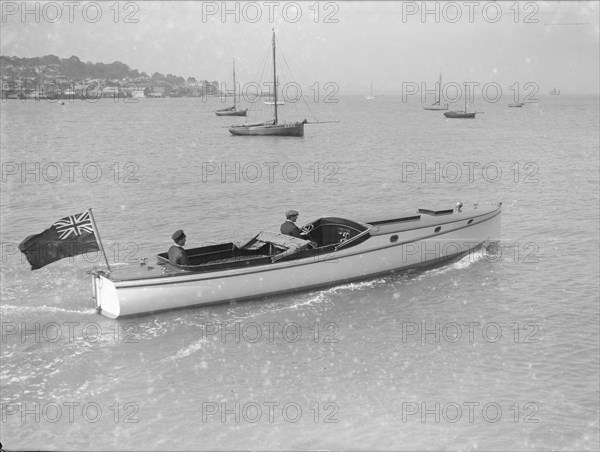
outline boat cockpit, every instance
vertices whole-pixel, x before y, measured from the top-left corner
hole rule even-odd
[[[366,236],[371,226],[345,219],[336,217],[322,217],[301,227],[301,232],[312,241],[315,242],[318,248],[334,245],[338,248],[349,245],[354,242],[354,244],[361,243],[356,241],[358,238]]]
[[[158,264],[185,271],[212,271],[238,268],[247,266],[262,265],[287,259],[298,259],[319,255],[323,256],[338,250],[343,247],[349,247],[362,242],[369,237],[370,225],[335,217],[323,217],[304,225],[301,229],[301,235],[306,239],[300,239],[286,235],[269,232],[261,232],[250,239],[239,243],[227,243],[204,246],[187,250],[189,265],[183,266],[170,263],[166,252],[158,254]]]

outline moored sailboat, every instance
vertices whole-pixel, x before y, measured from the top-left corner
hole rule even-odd
[[[302,137],[304,134],[304,124],[308,122],[306,120],[293,122],[279,122],[278,113],[277,84],[276,57],[276,44],[275,33],[273,29],[272,42],[273,64],[273,96],[274,118],[275,119],[259,123],[236,125],[229,127],[230,133],[234,135],[247,136],[289,136]]]
[[[438,86],[437,100],[431,105],[423,107],[425,109],[423,110],[443,111],[448,110],[448,105],[447,103],[442,105],[441,102],[442,98],[441,95],[442,79],[442,75],[440,71]]]
[[[237,97],[236,90],[235,67],[235,59],[233,62],[233,102],[234,102],[233,106],[215,111],[216,116],[246,116],[247,109],[239,110],[237,109],[236,102]]]
[[[466,83],[465,86],[465,94],[464,92],[465,100],[465,106],[464,111],[449,111],[444,113],[444,116],[448,118],[455,119],[466,119],[475,118],[475,112],[469,113],[467,110],[467,96],[468,98]]]

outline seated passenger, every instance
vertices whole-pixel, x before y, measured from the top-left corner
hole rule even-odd
[[[285,215],[286,215],[286,221],[282,224],[279,231],[283,234],[302,239],[307,239],[301,236],[300,230],[295,223],[299,215],[298,211],[292,210],[288,210]]]
[[[172,236],[173,241],[174,240],[175,244],[170,247],[168,251],[169,263],[177,265],[189,265],[189,263],[186,252],[183,248],[186,242],[186,236],[182,230],[177,230]]]

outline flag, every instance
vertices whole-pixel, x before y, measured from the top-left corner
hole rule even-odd
[[[89,210],[85,212],[60,219],[42,233],[29,236],[19,244],[19,250],[24,253],[33,271],[46,265],[64,258],[99,250],[99,246],[95,235]]]

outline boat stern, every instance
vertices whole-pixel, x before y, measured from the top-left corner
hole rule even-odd
[[[99,313],[109,318],[114,319],[120,316],[120,306],[118,294],[114,282],[107,278],[103,271],[92,271],[92,291],[96,309]]]

